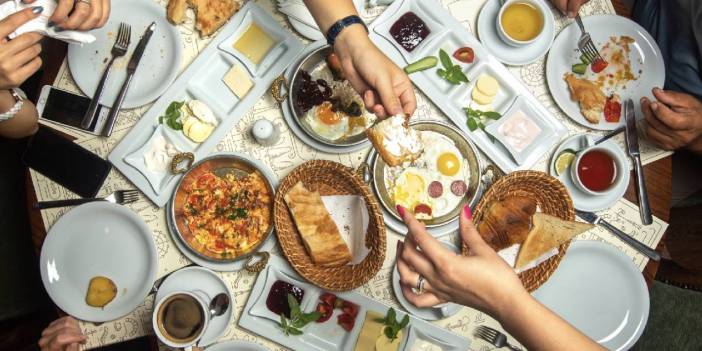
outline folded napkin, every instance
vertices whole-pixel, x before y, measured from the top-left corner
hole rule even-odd
[[[49,17],[52,15],[57,5],[55,0],[38,0],[31,4],[25,4],[18,0],[11,0],[0,4],[0,21],[8,16],[26,8],[38,6],[42,6],[44,9],[40,16],[22,25],[9,35],[9,39],[13,39],[22,34],[29,32],[37,32],[43,35],[70,43],[84,44],[85,43],[91,43],[96,40],[93,35],[83,31],[64,30],[66,31],[56,32],[54,27],[50,28],[48,26]]]
[[[322,200],[325,206],[338,228],[342,238],[346,243],[352,255],[352,259],[347,265],[355,265],[361,263],[366,257],[370,251],[365,244],[365,238],[369,222],[369,217],[365,202],[362,197],[354,195],[334,195],[332,196],[322,196]]]
[[[287,15],[287,16],[313,28],[318,30],[318,27],[313,17],[305,5],[301,0],[278,0],[278,7],[280,12]]]
[[[515,244],[499,251],[498,254],[504,260],[513,268],[515,266],[516,260],[521,244]],[[535,267],[546,260],[555,255],[559,252],[557,248],[554,248],[547,252],[543,255],[537,258],[533,261],[518,269],[515,268],[515,272],[520,273]]]

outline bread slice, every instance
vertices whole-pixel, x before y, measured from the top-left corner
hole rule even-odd
[[[499,201],[491,203],[485,215],[478,225],[477,229],[479,233],[488,244],[496,251],[506,248],[518,243],[520,244],[524,242],[532,226],[532,216],[535,214],[537,205],[535,199],[523,196],[509,196]]]
[[[399,165],[405,162],[411,162],[417,159],[423,151],[423,145],[421,141],[419,133],[415,130],[407,126],[407,118],[403,115],[395,115],[379,122],[366,130],[367,135],[374,147],[386,164],[392,167]]]
[[[351,261],[352,257],[349,248],[342,238],[336,225],[323,203],[319,193],[310,191],[304,187],[303,182],[299,182],[286,193],[284,198],[291,212],[303,242],[313,262],[317,265],[325,267],[338,267]]]
[[[180,24],[184,22],[185,18],[185,13],[187,9],[187,4],[186,0],[169,0],[167,7],[167,17],[169,21],[173,24]]]
[[[592,228],[593,224],[571,221],[567,221],[560,218],[542,213],[535,213],[532,219],[532,227],[521,247],[516,259],[515,268],[519,269],[529,263],[543,255],[550,250],[559,246],[569,241],[575,236],[584,232]]]

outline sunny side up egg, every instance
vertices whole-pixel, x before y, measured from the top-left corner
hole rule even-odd
[[[329,102],[325,102],[320,105],[314,107],[307,112],[305,118],[309,126],[316,134],[325,139],[333,141],[340,139],[346,135],[349,128],[348,122],[348,118],[339,113],[332,110],[332,104]]]

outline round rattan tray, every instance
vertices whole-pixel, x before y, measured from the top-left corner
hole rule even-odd
[[[557,179],[545,173],[536,171],[516,171],[500,178],[487,190],[478,204],[473,210],[473,219],[476,225],[480,222],[493,201],[499,201],[508,196],[514,195],[530,197],[536,200],[538,207],[541,212],[567,220],[575,220],[575,213],[572,201],[564,185]],[[519,276],[525,288],[530,292],[534,291],[546,281],[558,266],[569,245],[568,241],[559,247],[557,254],[533,268],[520,273]],[[469,249],[465,242],[462,249],[463,254],[467,254]],[[493,248],[498,250],[503,248]]]
[[[370,189],[353,169],[336,162],[323,160],[312,160],[304,163],[296,168],[281,181],[274,202],[274,219],[278,240],[284,254],[294,269],[303,277],[314,284],[324,289],[332,291],[347,291],[358,287],[369,281],[381,268],[385,257],[386,245],[386,233],[382,214],[379,206]],[[310,259],[284,198],[285,194],[299,181],[303,182],[304,186],[311,191],[318,191],[322,196],[331,195],[357,195],[363,197],[369,216],[369,221],[365,239],[366,246],[370,251],[364,260],[360,264],[335,267],[323,267],[315,265]]]

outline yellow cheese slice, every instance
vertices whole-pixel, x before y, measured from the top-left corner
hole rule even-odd
[[[476,87],[472,92],[472,97],[475,102],[481,105],[487,105],[491,104],[494,99],[494,94],[493,96],[489,96],[484,94],[479,90]]]
[[[198,119],[194,117],[190,116],[188,118],[187,116],[183,123],[183,132],[186,136],[189,134],[189,130],[190,130],[193,124],[198,122]]]
[[[375,351],[395,351],[399,350],[400,344],[402,340],[402,331],[399,331],[396,339],[392,340],[386,337],[384,333],[381,332],[375,344]]]
[[[483,94],[487,96],[492,96],[496,95],[499,90],[499,84],[497,80],[493,77],[486,74],[482,74],[479,78],[476,83],[476,88]]]
[[[207,139],[214,129],[214,127],[210,125],[197,120],[189,129],[189,133],[185,135],[195,142],[200,143]]]
[[[365,317],[364,323],[356,343],[354,350],[357,351],[375,350],[375,346],[384,326],[383,323],[375,321],[378,319],[383,319],[385,316],[373,311],[368,311]]]
[[[227,86],[238,98],[242,98],[249,92],[253,85],[253,83],[249,77],[245,69],[238,65],[233,65],[223,78],[223,81]]]

